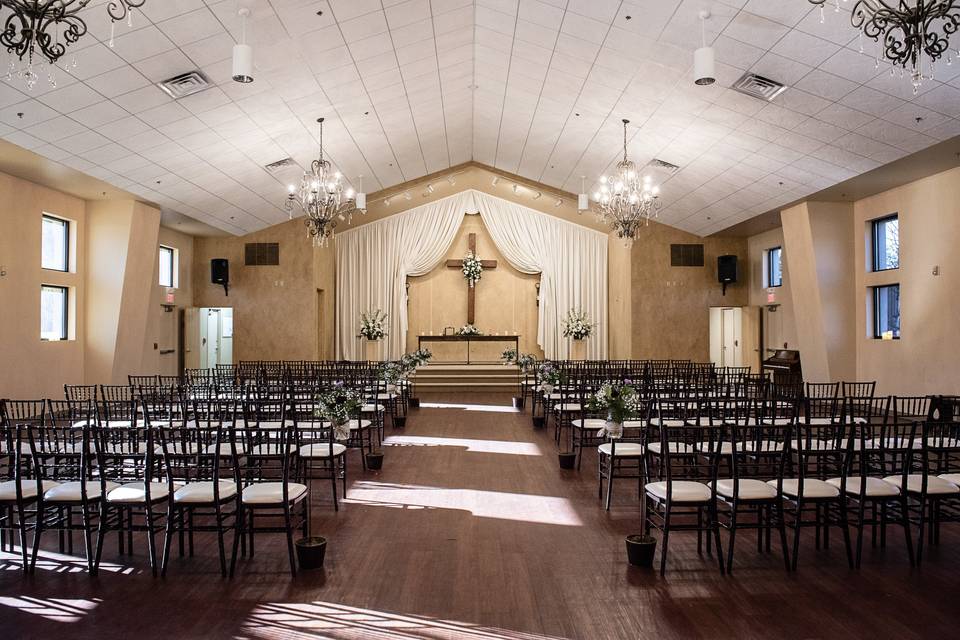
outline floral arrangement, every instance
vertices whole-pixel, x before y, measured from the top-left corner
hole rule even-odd
[[[523,354],[516,359],[516,363],[522,371],[526,373],[530,371],[532,367],[536,364],[536,358],[531,354]]]
[[[383,338],[387,335],[385,329],[388,315],[379,309],[373,312],[361,312],[360,317],[360,327],[359,334],[364,338],[371,341],[379,340]]]
[[[458,329],[458,335],[465,336],[477,336],[482,335],[481,331],[473,324],[467,324]]]
[[[593,412],[607,412],[607,423],[598,435],[602,436],[604,432],[613,437],[621,437],[623,422],[636,416],[640,410],[640,395],[629,379],[622,383],[606,382],[587,400],[587,410]]]
[[[563,327],[563,336],[571,338],[575,340],[582,340],[590,337],[594,328],[597,323],[591,323],[588,314],[582,310],[570,309],[562,321]]]
[[[561,372],[559,368],[550,361],[545,361],[539,365],[537,372],[537,378],[539,382],[545,389],[548,393],[552,392],[552,388],[561,382]]]
[[[483,270],[482,262],[476,256],[473,252],[468,252],[462,261],[462,272],[470,287],[474,287],[476,283],[481,279]]]
[[[425,364],[432,358],[432,352],[428,349],[418,349],[417,351],[403,355],[397,363],[406,375],[413,372],[416,368]]]
[[[517,349],[512,348],[508,348],[501,353],[501,360],[505,366],[507,365],[516,364],[518,359],[520,355]]]
[[[386,362],[381,368],[380,373],[380,378],[389,384],[396,384],[410,372],[410,370],[406,368],[402,362],[396,361]]]
[[[333,424],[335,440],[345,440],[349,438],[349,422],[352,417],[357,415],[363,404],[362,397],[353,389],[347,386],[342,382],[335,382],[331,388],[319,395],[317,409],[319,416]]]

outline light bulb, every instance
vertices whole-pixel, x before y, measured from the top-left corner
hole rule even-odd
[[[334,177],[337,181],[338,180],[342,177],[341,176],[340,172],[335,172]]]
[[[607,176],[603,175],[605,176],[601,176],[600,179],[601,184],[605,184],[609,181],[608,180]]]
[[[636,175],[635,171],[631,170],[627,172],[627,177],[629,180],[633,180],[636,176]]]
[[[291,184],[289,185],[288,186],[288,191],[291,195],[295,193],[296,189],[295,185]]]
[[[346,195],[348,199],[352,199],[354,196],[355,191],[351,188],[347,188]]]
[[[643,178],[643,179],[645,183],[649,183],[652,181],[652,177],[649,175],[645,175]]]
[[[594,193],[594,200],[599,201],[601,198],[601,193],[602,192],[598,191]]]
[[[621,182],[617,182],[614,187],[614,191],[617,193],[621,192],[623,189],[623,183]]]
[[[317,191],[319,189],[320,183],[317,181],[313,181],[311,186],[313,191]]]
[[[636,193],[631,193],[629,197],[629,202],[632,204],[636,204],[639,199]]]
[[[660,187],[658,186],[654,186],[652,189],[652,193],[655,197],[656,196],[658,195],[660,191]]]

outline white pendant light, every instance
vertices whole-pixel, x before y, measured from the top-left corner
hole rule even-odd
[[[239,83],[251,83],[254,81],[253,74],[253,50],[251,46],[246,43],[246,22],[247,18],[250,14],[250,10],[246,7],[241,7],[238,12],[241,19],[241,36],[240,43],[233,46],[233,52],[232,79]]]
[[[713,84],[716,80],[715,75],[715,57],[714,48],[706,46],[705,35],[705,22],[711,15],[708,10],[700,10],[699,15],[701,22],[702,46],[695,51],[694,56],[694,76],[696,85],[704,86]]]
[[[362,191],[363,187],[362,183],[363,179],[363,175],[361,174],[359,175],[358,184],[359,190],[354,196],[354,202],[356,209],[357,209],[365,213],[367,208],[366,205],[366,193]]]
[[[578,211],[581,212],[588,210],[590,208],[589,201],[589,197],[587,193],[585,193],[585,180],[586,176],[581,176],[581,192],[578,196]]]

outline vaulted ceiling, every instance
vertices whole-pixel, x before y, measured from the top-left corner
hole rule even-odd
[[[803,0],[242,0],[254,10],[247,32],[258,64],[254,84],[242,85],[231,81],[231,49],[241,33],[236,0],[149,0],[130,27],[118,24],[113,49],[104,0],[95,0],[84,12],[90,32],[76,50],[77,67],[67,55],[55,88],[42,79],[31,92],[16,75],[0,83],[0,137],[200,221],[239,235],[285,220],[285,187],[299,170],[271,174],[264,166],[290,156],[304,167],[316,153],[316,118],[326,117],[325,150],[340,171],[371,193],[472,159],[573,193],[613,166],[620,157],[621,118],[631,119],[629,151],[640,165],[657,158],[681,167],[671,175],[663,174],[661,221],[705,236],[946,139],[960,135],[960,64],[941,65],[915,96],[910,81],[875,61],[875,44],[861,46],[844,10],[829,8],[822,24],[819,10]],[[699,9],[711,10],[705,34],[717,50],[717,83],[709,87],[692,84],[692,52],[700,43]],[[771,103],[736,93],[729,86],[747,70],[781,82],[790,87]],[[197,68],[215,85],[200,93],[175,101],[157,87],[156,82]]]

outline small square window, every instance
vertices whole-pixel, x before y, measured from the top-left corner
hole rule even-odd
[[[68,340],[69,289],[65,287],[50,285],[41,285],[41,340],[50,341]]]
[[[900,339],[900,288],[899,284],[873,287],[874,338],[883,339]]]
[[[873,271],[881,271],[899,268],[899,251],[900,247],[898,215],[894,215],[872,221],[873,255]]]
[[[782,247],[775,247],[767,250],[767,287],[781,287],[783,282],[782,273]]]
[[[42,228],[41,265],[43,269],[53,270],[65,272],[69,270],[70,223],[66,220],[45,214],[42,218]]]
[[[178,267],[177,252],[175,249],[161,245],[159,248],[159,286],[172,288],[177,286],[177,271]]]

